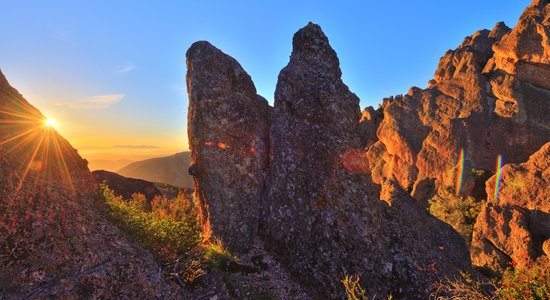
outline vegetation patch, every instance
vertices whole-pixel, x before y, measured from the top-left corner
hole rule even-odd
[[[188,253],[199,244],[202,238],[200,224],[196,207],[194,207],[188,196],[181,193],[175,198],[169,200],[162,196],[155,197],[150,204],[150,211],[146,198],[141,194],[133,194],[130,200],[126,200],[116,194],[105,184],[100,184],[99,189],[99,196],[105,203],[107,216],[112,222],[121,228],[137,241],[149,249],[164,262],[173,260],[180,255]]]
[[[438,191],[429,201],[429,210],[432,215],[449,224],[463,237],[469,247],[471,244],[473,229],[477,216],[478,216],[485,201],[477,200],[472,197],[461,197],[455,195],[452,187],[441,187]]]
[[[436,285],[435,292],[431,294],[431,299],[441,300],[452,299],[468,299],[491,300],[501,299],[504,300],[539,300],[550,299],[550,274],[531,264],[524,268],[509,268],[503,273],[502,277],[491,280],[487,280],[483,281],[474,279],[470,274],[464,272],[458,277],[452,280],[447,280]]]

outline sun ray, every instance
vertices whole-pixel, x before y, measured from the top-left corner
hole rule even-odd
[[[13,152],[21,147],[22,147],[27,144],[29,144],[34,140],[36,140],[36,138],[41,132],[37,130],[33,130],[33,132],[32,132],[22,139],[20,140],[15,144],[10,145],[10,146],[7,151],[9,152]]]
[[[0,110],[0,114],[4,114],[15,117],[31,120],[37,121],[38,118],[36,117],[35,113],[25,114],[14,112],[12,111]]]
[[[21,178],[15,190],[15,195],[17,195],[22,186],[25,179],[28,173],[31,168],[35,158],[38,152],[46,134],[46,132],[43,132],[42,136],[41,136],[39,141],[33,152],[33,153]]]
[[[57,137],[53,137],[53,142],[56,152],[57,155],[60,159],[62,164],[70,186],[73,191],[76,191],[72,181],[72,179],[66,163],[64,158],[63,153],[58,142],[58,141]]]
[[[0,125],[3,124],[35,124],[36,122],[36,120],[10,120],[6,119],[4,120],[0,120]]]
[[[27,130],[16,135],[12,137],[7,139],[7,140],[0,142],[0,146],[1,146],[15,140],[24,136],[30,134],[34,132],[36,132],[37,129],[36,128],[32,128],[28,130]]]

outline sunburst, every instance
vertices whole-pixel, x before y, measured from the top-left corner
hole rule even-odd
[[[57,123],[53,118],[46,118],[34,109],[25,105],[21,105],[8,110],[0,108],[0,146],[5,154],[11,153],[18,160],[20,176],[17,186],[14,192],[15,197],[24,185],[29,173],[33,172],[38,175],[35,179],[46,184],[54,178],[58,178],[64,182],[73,192],[76,192],[68,163],[74,161],[76,152],[70,146],[54,129]]]

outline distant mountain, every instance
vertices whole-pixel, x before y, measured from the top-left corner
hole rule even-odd
[[[193,186],[193,180],[187,171],[191,161],[190,152],[182,152],[170,156],[155,158],[134,162],[120,169],[115,173],[128,177],[141,179],[153,182],[157,182],[164,183],[179,187],[192,188]]]
[[[88,166],[90,170],[105,170],[114,172],[128,165],[133,162],[135,162],[133,160],[125,159],[114,160],[98,159],[88,159],[89,163]]]

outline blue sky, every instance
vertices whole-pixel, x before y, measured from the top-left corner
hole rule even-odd
[[[361,106],[377,105],[383,97],[406,93],[410,86],[425,87],[445,51],[459,45],[464,37],[484,28],[490,29],[500,20],[512,27],[529,1],[508,0],[452,1],[224,1],[3,1],[0,22],[0,67],[11,83],[32,103],[48,115],[58,120],[58,130],[78,148],[103,147],[103,152],[110,152],[115,145],[155,146],[168,152],[187,148],[186,125],[187,97],[185,85],[185,52],[194,41],[207,40],[238,60],[255,82],[258,92],[272,102],[278,73],[288,63],[293,33],[311,21],[321,25],[339,56],[344,80],[361,99]]]

